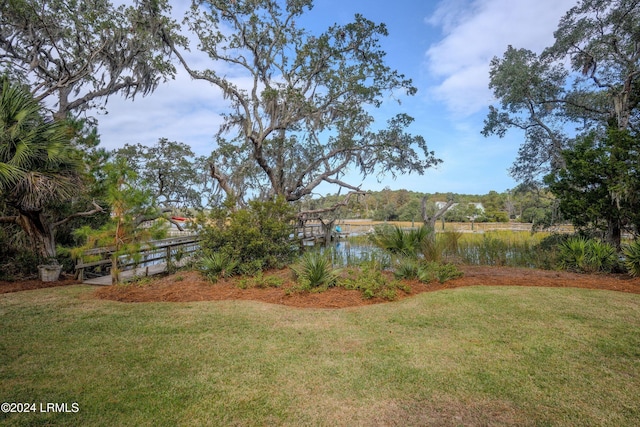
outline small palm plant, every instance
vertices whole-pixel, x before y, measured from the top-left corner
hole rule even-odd
[[[332,262],[328,256],[318,251],[310,251],[303,254],[298,263],[291,267],[293,271],[297,281],[301,283],[304,287],[312,288],[331,287],[336,285],[339,275],[339,271],[333,268]]]
[[[582,237],[573,237],[560,244],[560,265],[562,269],[581,271],[585,263],[587,247],[587,239]]]
[[[589,242],[587,246],[587,258],[586,269],[590,272],[611,272],[614,268],[617,262],[616,250],[611,244],[592,239]]]
[[[200,270],[211,282],[215,283],[221,277],[229,277],[236,273],[238,265],[238,261],[234,259],[224,252],[214,252],[203,257],[199,263]]]
[[[610,244],[593,239],[589,239],[582,237],[573,237],[568,239],[563,243],[559,247],[560,264],[563,269],[585,272],[608,272],[612,270],[616,263],[616,254],[615,250]]]
[[[623,249],[623,253],[625,257],[625,265],[629,274],[635,277],[640,276],[640,240],[636,240],[630,244]]]
[[[405,230],[397,226],[385,227],[377,228],[371,238],[372,242],[379,247],[394,254],[412,257],[416,256],[424,241],[429,240],[433,237],[433,233],[429,228],[422,226],[416,229]]]

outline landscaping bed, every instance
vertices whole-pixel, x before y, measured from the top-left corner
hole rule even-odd
[[[223,279],[214,284],[194,271],[184,271],[164,276],[146,278],[130,285],[117,285],[97,288],[94,294],[97,298],[127,302],[139,302],[162,301],[174,302],[226,300],[230,299],[245,300],[252,300],[298,307],[319,308],[340,308],[390,302],[380,298],[366,298],[358,291],[335,287],[322,292],[299,292],[291,289],[297,285],[292,281],[290,269],[266,272],[264,278],[275,276],[281,279],[283,285],[276,287],[251,286],[244,289],[239,286],[239,277]],[[436,282],[427,284],[416,281],[402,281],[410,288],[409,292],[398,290],[397,299],[403,299],[421,293],[467,286],[522,286],[569,287],[608,290],[640,294],[640,278],[632,278],[626,275],[606,274],[581,274],[568,272],[506,267],[482,266],[459,266],[465,276],[441,284]],[[66,286],[80,283],[68,276],[57,282],[42,282],[38,280],[25,280],[13,282],[0,282],[0,293],[14,292],[56,286]]]
[[[322,292],[302,292],[290,291],[296,285],[291,279],[291,271],[286,269],[266,273],[265,277],[275,275],[285,280],[281,287],[252,287],[245,289],[238,287],[238,278],[222,279],[213,285],[197,272],[182,272],[128,286],[110,286],[97,289],[94,293],[98,298],[130,302],[165,301],[199,301],[237,299],[242,300],[252,300],[298,307],[317,308],[340,308],[389,302],[379,298],[364,298],[359,291],[335,287]],[[640,293],[640,278],[631,278],[626,275],[590,275],[566,272],[504,267],[470,266],[461,266],[464,276],[441,284],[437,282],[426,284],[416,281],[403,281],[409,286],[410,292],[397,291],[397,300],[410,297],[420,293],[467,286],[532,286],[585,288]]]

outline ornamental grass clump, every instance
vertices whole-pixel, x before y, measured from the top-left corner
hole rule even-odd
[[[458,243],[462,235],[462,233],[454,231],[447,231],[443,233],[432,233],[426,236],[420,243],[419,249],[421,254],[426,261],[441,262],[449,257],[458,257]]]

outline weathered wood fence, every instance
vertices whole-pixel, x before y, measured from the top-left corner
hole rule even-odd
[[[119,268],[123,271],[133,269],[137,267],[147,267],[155,264],[176,262],[187,257],[191,256],[200,248],[198,235],[189,235],[169,238],[152,242],[145,246],[140,252],[141,257],[139,262],[135,262],[131,257],[123,256],[118,259]],[[83,254],[75,263],[76,277],[80,280],[84,280],[89,277],[97,277],[109,274],[112,263],[113,247],[105,247],[87,250]],[[85,263],[84,259],[91,259],[93,260]]]

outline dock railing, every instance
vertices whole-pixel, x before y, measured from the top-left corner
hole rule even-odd
[[[118,261],[120,269],[124,271],[138,267],[150,266],[164,262],[168,264],[194,255],[196,251],[200,248],[198,235],[188,235],[169,238],[150,242],[141,249],[140,253],[141,257],[139,262],[135,262],[130,256],[121,256]],[[112,263],[113,247],[104,247],[84,251],[82,256],[77,259],[75,267],[77,279],[82,280],[86,279],[88,275],[95,277],[103,276],[109,274]],[[84,262],[87,258],[92,259],[92,261]]]

